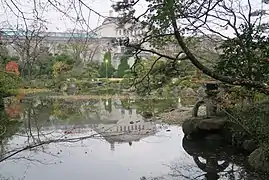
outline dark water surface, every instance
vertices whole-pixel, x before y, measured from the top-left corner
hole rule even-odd
[[[231,148],[215,142],[197,142],[184,138],[181,127],[165,125],[154,120],[146,120],[140,115],[147,111],[160,112],[166,109],[178,107],[178,100],[135,100],[103,99],[81,100],[69,100],[32,98],[21,104],[11,104],[6,107],[7,117],[20,120],[21,123],[13,123],[6,131],[6,136],[0,139],[1,145],[0,158],[4,161],[0,162],[0,179],[21,180],[57,180],[61,179],[70,180],[128,180],[165,179],[169,180],[202,179],[212,180],[217,179],[232,179],[236,180],[243,179],[269,179],[268,177],[263,177],[249,170],[246,157],[236,152]]]

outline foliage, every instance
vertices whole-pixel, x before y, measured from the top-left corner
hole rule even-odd
[[[90,62],[86,64],[81,63],[81,64],[72,68],[71,72],[71,76],[78,79],[82,79],[87,78],[85,79],[91,80],[100,76],[98,70],[100,67],[98,63],[92,62]]]
[[[80,88],[81,92],[88,92],[90,88],[94,87],[93,83],[91,82],[93,81],[83,80],[79,80],[75,82],[79,90]]]
[[[193,76],[185,76],[180,78],[179,78],[175,80],[172,84],[175,86],[187,87],[192,88],[197,88],[201,85],[194,81],[194,80]]]
[[[57,62],[61,62],[68,65],[72,65],[76,62],[75,61],[72,57],[67,54],[63,54],[63,53],[59,55],[56,55],[55,58],[56,63]]]
[[[128,56],[124,56],[120,59],[120,63],[118,67],[117,76],[118,77],[122,78],[126,73],[126,71],[130,69],[130,67],[128,63],[129,56],[128,58]]]
[[[123,79],[120,83],[122,89],[126,89],[130,88],[130,86],[132,83],[134,78],[133,75],[130,70],[128,71],[127,72],[123,77]]]
[[[17,62],[11,61],[7,63],[6,66],[6,72],[11,72],[16,74],[17,75],[21,74],[19,72],[19,66]]]
[[[106,77],[110,78],[114,75],[115,71],[115,69],[112,64],[111,61],[111,52],[107,52],[104,54],[104,58],[99,70],[100,77],[102,78]]]
[[[260,143],[261,144],[265,144],[263,143],[269,144],[269,125],[268,121],[269,111],[268,107],[269,103],[268,101],[261,101],[263,102],[258,102],[251,105],[243,106],[236,106],[229,110],[233,113],[232,114],[246,130],[250,133],[252,138],[254,138],[255,141]],[[234,118],[230,120],[234,121]]]
[[[151,112],[155,114],[162,113],[170,110],[177,107],[178,99],[176,98],[158,99],[154,98],[152,99],[148,98],[150,99],[136,99],[131,101],[130,99],[122,99],[121,102],[122,105],[125,109],[136,108],[138,113]]]
[[[69,66],[63,62],[61,61],[56,62],[53,66],[53,74],[55,78],[57,78],[61,75],[62,75],[67,72],[70,68],[70,66]]]
[[[261,82],[267,82],[269,79],[269,64],[267,60],[269,56],[269,49],[268,42],[269,44],[268,38],[263,35],[261,31],[257,30],[255,34],[248,31],[254,31],[254,29],[250,29],[247,25],[242,25],[241,30],[242,32],[239,37],[231,39],[224,41],[220,48],[223,51],[219,58],[218,62],[216,66],[216,70],[221,74],[226,76],[230,76],[236,78],[243,78]],[[240,38],[245,40],[241,42]]]
[[[11,61],[18,62],[19,58],[16,56],[10,56],[7,49],[4,45],[0,45],[0,69],[4,69],[7,64],[7,63]]]
[[[263,9],[258,9],[251,0],[246,2],[242,0],[238,2],[239,10],[246,6],[246,11],[242,12],[232,8],[232,4],[221,3],[217,0],[209,1],[185,1],[175,0],[167,1],[151,0],[144,2],[147,10],[142,14],[136,14],[136,2],[122,0],[115,3],[113,7],[121,16],[122,23],[132,23],[140,28],[147,28],[142,36],[146,37],[138,43],[134,44],[131,43],[126,45],[135,48],[134,53],[147,52],[152,53],[161,58],[165,58],[172,61],[179,60],[187,60],[202,72],[215,79],[229,84],[243,86],[249,89],[253,88],[264,93],[269,94],[269,86],[266,82],[268,78],[268,62],[262,62],[267,59],[267,51],[268,23],[261,20],[268,16]],[[216,70],[212,69],[220,52],[224,52],[220,58],[221,62]],[[218,45],[222,40],[227,40],[217,52],[213,45]],[[214,53],[203,53],[196,55],[197,50],[208,49]],[[226,34],[228,29],[235,36],[230,36]],[[175,73],[168,76],[177,78],[179,74]],[[150,43],[150,49],[142,45],[147,43]],[[203,59],[209,58],[210,63],[206,63]],[[195,44],[201,41],[201,48]],[[185,54],[180,57],[180,50]],[[165,71],[172,72],[169,67]],[[187,43],[194,44],[194,47]],[[167,83],[159,83],[164,85]]]
[[[64,110],[64,108],[62,108],[63,104],[61,104],[57,99],[52,105],[52,114],[58,118],[63,119],[67,119],[68,115]]]
[[[122,82],[123,83],[125,87],[129,85],[129,86],[134,85],[138,94],[148,94],[153,90],[161,89],[165,87],[167,87],[166,88],[172,84],[172,80],[174,76],[178,78],[193,74],[195,73],[191,71],[187,71],[188,63],[184,62],[173,61],[163,58],[158,58],[153,56],[153,57],[145,59],[141,59],[137,60],[134,66],[129,74],[124,77],[129,79]]]
[[[56,59],[54,56],[50,55],[46,56],[44,56],[40,59],[39,64],[39,69],[38,76],[47,75],[49,77],[53,77],[53,66],[55,62],[55,58]]]
[[[21,125],[21,123],[17,121],[10,121],[10,118],[9,118],[7,113],[4,109],[0,109],[0,120],[1,118],[0,125],[0,140],[3,144],[5,142],[6,138],[8,138],[15,134],[19,129],[19,128]],[[4,150],[3,148],[2,150]],[[1,153],[0,155],[1,157]]]
[[[11,94],[16,93],[18,88],[20,84],[20,79],[17,75],[13,73],[9,73],[2,71],[0,71],[0,98],[7,96],[9,96]]]

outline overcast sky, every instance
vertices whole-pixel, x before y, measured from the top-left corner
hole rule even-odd
[[[42,18],[47,20],[46,25],[49,31],[65,31],[68,29],[74,29],[74,28],[87,30],[96,28],[98,26],[102,23],[105,17],[109,16],[109,11],[112,10],[111,6],[114,2],[111,0],[82,0],[85,5],[81,5],[82,12],[82,16],[80,11],[79,0],[57,0],[60,4],[55,3],[56,0],[35,0],[39,18],[43,13]],[[17,9],[23,11],[25,17],[33,18],[33,13],[37,13],[33,10],[35,5],[33,0],[1,0],[0,15],[2,27],[6,27],[8,23],[13,25],[20,24],[24,24],[21,17],[17,19],[16,15],[22,15]],[[80,18],[84,17],[87,22],[86,24],[81,24],[76,21],[77,14],[80,14]],[[50,1],[55,5],[57,5],[58,10],[47,2]],[[139,5],[139,11],[142,12],[144,6]],[[87,8],[89,7],[99,13],[99,15]],[[114,11],[113,16],[118,16]],[[26,24],[31,24],[29,20]],[[59,9],[62,11],[60,13]]]
[[[31,18],[38,13],[38,17],[46,20],[47,31],[65,31],[69,29],[71,30],[75,28],[78,29],[83,29],[89,31],[95,28],[100,25],[103,21],[105,17],[109,16],[109,10],[112,10],[111,6],[116,0],[81,0],[85,4],[81,6],[81,13],[80,11],[79,0],[5,0],[0,0],[1,5],[0,10],[0,18],[2,22],[2,27],[6,27],[11,24],[13,25],[20,24],[24,27],[24,22],[22,19],[22,13],[20,13],[18,9],[23,12],[24,16],[27,18]],[[137,14],[141,14],[145,9],[148,6],[141,0],[136,9],[138,10]],[[252,9],[261,8],[261,0],[251,0],[252,5],[253,5]],[[87,23],[81,24],[76,20],[77,14],[80,14],[80,20],[83,16]],[[240,0],[241,3],[247,12],[246,0]],[[99,15],[89,10],[90,8],[101,14]],[[57,9],[47,2],[51,1],[58,9]],[[32,20],[28,20],[27,25],[31,24]],[[35,5],[37,11],[33,11]],[[117,15],[114,11],[114,16],[118,16]],[[234,2],[239,2],[238,0],[234,0]],[[57,1],[59,2],[59,4],[55,3]],[[20,16],[18,19],[16,15]]]

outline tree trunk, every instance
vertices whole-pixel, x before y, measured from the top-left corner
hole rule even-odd
[[[254,81],[248,79],[238,78],[233,78],[228,76],[224,76],[216,73],[211,70],[199,62],[199,61],[192,53],[186,45],[178,29],[176,18],[175,14],[173,10],[174,9],[172,5],[171,10],[171,16],[172,24],[174,31],[174,35],[178,43],[188,58],[194,66],[200,70],[205,74],[217,80],[230,84],[234,85],[238,85],[256,89],[263,93],[268,94],[269,94],[269,86],[266,84],[260,82]]]

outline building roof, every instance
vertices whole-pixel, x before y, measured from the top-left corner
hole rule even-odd
[[[105,18],[102,24],[103,25],[111,23],[118,23],[119,22],[119,18],[117,17],[108,17],[106,18]]]
[[[95,38],[96,36],[96,34],[92,32],[90,33],[83,33],[65,32],[39,32],[35,35],[42,37],[46,37],[63,38]],[[30,36],[34,35],[34,33],[30,31],[27,34],[26,31],[20,30],[3,30],[0,32],[1,36],[11,37],[14,36],[21,37]]]

